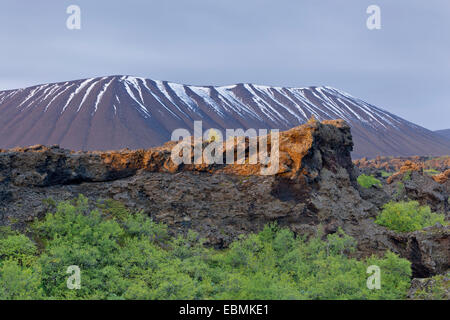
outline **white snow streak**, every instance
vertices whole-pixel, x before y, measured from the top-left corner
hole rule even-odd
[[[107,90],[108,88],[114,80],[114,77],[111,81],[103,85],[102,89],[98,95],[97,98],[96,102],[95,102],[93,114],[95,114],[97,112],[98,106],[103,96]]]
[[[31,92],[29,94],[22,103],[17,106],[17,110],[18,109],[33,97],[34,97],[34,94],[41,89],[43,88],[40,86],[38,87],[37,87],[33,90],[31,90]]]
[[[142,79],[142,81],[146,90],[151,94],[153,98],[154,98],[170,113],[174,116],[181,120],[181,118],[177,115],[167,106],[163,102],[157,95],[152,92],[152,91],[148,86],[146,82],[146,79]]]
[[[211,89],[209,88],[203,87],[189,86],[189,87],[195,94],[199,96],[204,100],[206,104],[216,111],[221,117],[224,117],[225,115],[222,110],[223,109],[220,105],[216,103],[211,96]]]
[[[73,86],[75,85],[73,84],[72,84],[67,87],[66,88],[64,87],[68,85],[68,82],[66,82],[60,87],[65,89],[62,90],[56,95],[52,98],[45,108],[44,112],[47,112],[48,109],[55,100],[69,89]]]
[[[141,96],[142,103],[138,100],[130,87],[130,83],[134,86],[133,82],[127,81],[130,79],[126,78],[124,80],[123,78],[123,83],[128,94],[138,105],[141,108],[137,110],[139,110],[144,114],[144,118],[148,118],[152,116],[151,115],[143,103],[142,95],[140,90],[138,90]]]
[[[86,91],[80,104],[76,112],[78,113],[81,109],[83,105],[89,96],[90,93],[97,83],[98,82],[95,82],[91,84]]]
[[[90,78],[92,79],[88,79],[82,82],[76,89],[69,97],[61,112],[63,114],[67,107],[76,95],[77,95],[83,90],[85,86],[94,80],[94,78]]]

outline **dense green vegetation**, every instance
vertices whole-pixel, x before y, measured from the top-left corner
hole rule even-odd
[[[409,232],[419,230],[437,223],[438,222],[445,226],[445,215],[431,212],[431,209],[427,206],[420,206],[417,201],[401,202],[390,202],[384,205],[382,212],[378,216],[375,221],[378,224],[386,227],[392,230],[400,232]]]
[[[71,202],[63,202],[56,205],[54,212],[46,215],[45,219],[34,224],[28,236],[3,228],[0,233],[0,299],[400,299],[405,298],[411,275],[410,263],[389,252],[382,258],[376,257],[360,260],[350,257],[355,248],[355,241],[341,231],[325,238],[320,234],[308,241],[274,225],[268,225],[262,232],[239,238],[227,250],[217,250],[205,247],[201,238],[193,231],[184,236],[170,237],[166,226],[157,223],[140,213],[131,214],[120,204],[110,201],[97,204],[97,209],[91,210],[87,201],[83,196]],[[369,290],[366,285],[368,275],[366,271],[369,265],[378,265],[381,271],[381,290]],[[67,268],[72,265],[80,266],[81,272],[81,289],[69,290],[67,286]]]
[[[380,180],[376,179],[375,177],[363,174],[357,178],[357,180],[358,184],[365,188],[370,188],[374,186],[381,186],[381,184]]]

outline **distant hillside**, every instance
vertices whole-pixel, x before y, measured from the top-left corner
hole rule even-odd
[[[450,129],[446,129],[444,130],[438,130],[434,132],[438,134],[445,137],[450,140]]]
[[[40,85],[28,88],[0,92],[0,148],[20,147],[39,144],[50,145],[56,144],[74,150],[106,150],[128,148],[132,149],[156,146],[170,140],[172,131],[180,127],[192,130],[194,120],[202,120],[204,129],[215,128],[221,130],[243,128],[261,128],[286,130],[304,123],[312,116],[319,120],[343,119],[351,126],[354,144],[353,157],[432,155],[450,154],[450,140],[337,89],[326,87],[291,88],[244,84],[218,87],[208,86],[191,86],[128,76],[112,76]]]

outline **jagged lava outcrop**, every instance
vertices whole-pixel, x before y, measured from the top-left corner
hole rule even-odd
[[[114,199],[123,203],[130,209],[143,211],[157,221],[166,223],[173,233],[183,233],[190,229],[196,230],[214,247],[225,247],[240,234],[259,231],[265,224],[275,221],[299,234],[316,234],[320,224],[327,234],[336,232],[340,227],[358,240],[358,256],[381,253],[388,249],[396,252],[412,260],[415,276],[427,276],[445,271],[449,266],[444,245],[448,245],[448,230],[444,227],[425,236],[398,235],[375,224],[372,218],[379,212],[375,205],[361,198],[356,182],[357,170],[352,164],[351,155],[353,145],[350,127],[342,120],[320,122],[313,121],[280,134],[280,165],[277,173],[269,176],[259,175],[261,166],[248,164],[242,165],[175,165],[170,157],[174,142],[170,142],[161,147],[134,151],[128,150],[105,152],[73,152],[55,147],[38,146],[27,148],[0,151],[0,224],[23,228],[30,222],[45,215],[49,209],[43,199],[66,200],[82,194],[93,200]],[[200,142],[192,141],[191,147]]]

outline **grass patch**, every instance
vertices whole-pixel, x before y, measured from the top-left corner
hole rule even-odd
[[[381,174],[383,178],[387,178],[391,176],[392,176],[393,173],[388,172],[383,170],[381,173]]]
[[[382,212],[377,217],[375,221],[378,224],[398,232],[409,232],[423,229],[423,228],[434,225],[438,222],[443,225],[446,225],[444,214],[433,213],[428,206],[420,206],[417,201],[412,201],[406,202],[400,201],[402,202],[390,202],[384,205]]]
[[[357,179],[358,184],[365,188],[369,189],[370,188],[374,186],[382,186],[380,180],[377,179],[371,175],[370,176],[368,175],[362,174],[364,175],[360,175]]]

